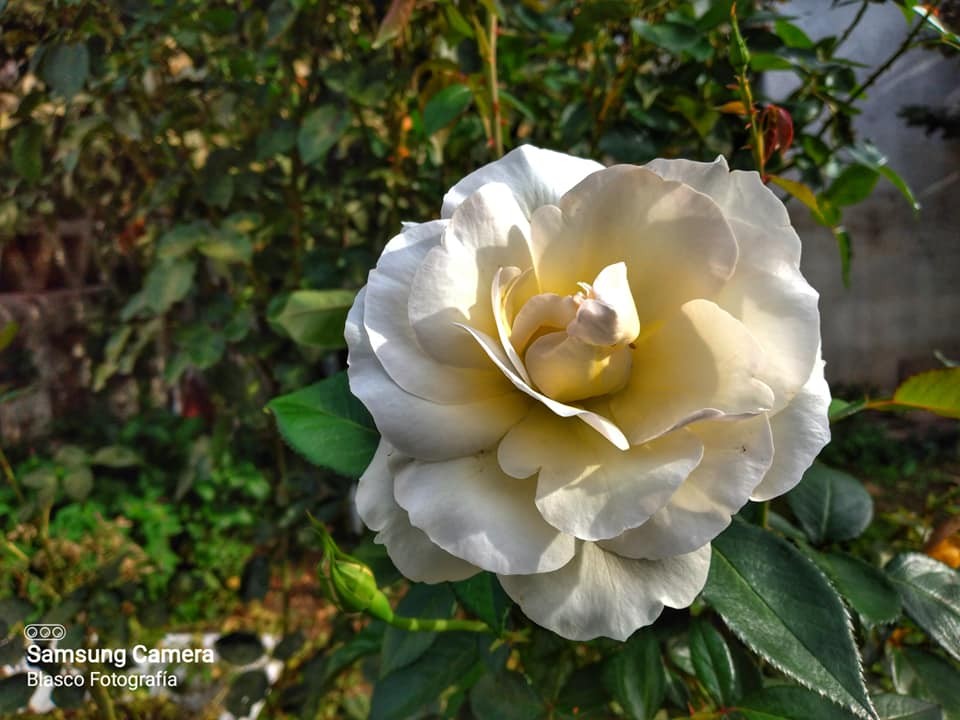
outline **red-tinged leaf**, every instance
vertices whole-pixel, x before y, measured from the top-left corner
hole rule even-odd
[[[769,160],[776,151],[783,155],[792,145],[794,134],[794,125],[790,113],[780,106],[772,104],[765,107],[761,114],[761,127],[763,134],[765,153],[765,161]]]
[[[379,28],[373,47],[378,48],[382,46],[399,35],[410,22],[415,5],[415,0],[393,0]]]

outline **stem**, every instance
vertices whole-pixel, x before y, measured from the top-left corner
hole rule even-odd
[[[849,104],[861,96],[868,89],[905,53],[910,49],[913,41],[925,25],[930,11],[928,10],[927,15],[923,16],[892,55],[882,64],[862,83],[855,88],[848,97],[844,104]],[[834,123],[836,114],[829,121],[825,123],[815,137],[820,141]]]
[[[503,146],[498,84],[497,57],[497,45],[498,17],[491,10],[488,14],[488,31],[489,41],[488,72],[492,113],[493,136],[496,155],[498,159],[503,156]]]
[[[769,500],[761,503],[760,515],[761,525],[764,529],[769,529],[769,504],[770,506]]]
[[[18,501],[22,504],[24,501],[24,496],[2,447],[0,447],[0,466],[2,466],[3,473],[14,492]]]
[[[833,52],[835,55],[837,49],[848,39],[863,17],[869,5],[870,0],[863,0],[859,9],[850,25],[846,28],[833,48]]]
[[[748,113],[750,125],[751,147],[755,166],[762,179],[765,176],[764,145],[763,137],[757,121],[757,112],[754,106],[752,91],[747,71],[745,67],[738,79],[743,103]]]
[[[394,616],[389,624],[400,629],[416,632],[432,632],[461,631],[485,633],[493,633],[492,629],[485,623],[481,621],[454,619],[429,619]]]

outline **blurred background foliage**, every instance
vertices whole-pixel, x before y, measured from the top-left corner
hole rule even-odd
[[[506,656],[485,654],[474,640],[447,635],[424,657],[429,642],[384,637],[384,627],[335,614],[319,596],[313,572],[319,547],[306,513],[334,526],[334,534],[375,569],[382,586],[398,579],[382,551],[358,534],[350,503],[351,486],[364,461],[346,457],[336,473],[311,467],[285,446],[266,407],[271,400],[343,369],[342,327],[354,293],[402,221],[436,218],[443,193],[454,181],[508,149],[527,142],[612,163],[675,157],[710,160],[722,153],[736,168],[757,168],[834,232],[848,262],[850,240],[842,226],[843,208],[867,198],[878,182],[892,182],[912,205],[913,195],[877,149],[852,129],[859,102],[886,67],[873,68],[861,81],[843,46],[855,24],[814,42],[771,2],[742,2],[735,8],[750,56],[742,74],[731,60],[731,3],[682,0],[468,0],[339,2],[322,0],[2,0],[0,4],[0,295],[4,427],[0,601],[0,666],[19,657],[19,624],[39,618],[84,629],[78,642],[155,638],[178,629],[223,631],[256,659],[267,651],[241,629],[285,638],[272,652],[284,668],[261,716],[365,717],[370,710],[369,681],[429,657],[436,687],[395,678],[374,700],[372,717],[412,717],[423,706],[446,716],[507,717],[488,691]],[[538,630],[522,649],[526,680],[500,678],[522,716],[652,717],[662,702],[677,710],[720,707],[680,651],[659,689],[640,699],[616,683],[658,654],[652,634],[639,640],[611,666],[612,644],[576,648]],[[906,6],[909,38],[891,57],[919,43],[948,53],[956,43],[945,14]],[[476,593],[501,602],[499,588],[447,589],[406,596],[407,612],[449,613]],[[260,668],[239,675],[228,694],[208,697],[197,717],[222,703],[241,716],[267,692]],[[787,97],[765,97],[760,76],[767,69],[792,72],[798,83]],[[889,541],[903,540],[957,499],[955,495],[892,528]],[[377,672],[356,662],[390,643],[391,660]],[[0,712],[19,708],[17,675],[0,692]],[[914,107],[909,118],[949,130],[948,120]],[[450,666],[477,683],[448,691]],[[111,709],[125,717],[164,717],[156,710]],[[742,78],[751,82],[755,109],[744,104]],[[58,705],[82,705],[82,698],[54,694]]]

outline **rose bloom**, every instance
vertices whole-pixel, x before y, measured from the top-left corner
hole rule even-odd
[[[828,397],[820,351],[818,296],[799,271],[800,244],[784,206],[754,172],[729,171],[726,161],[656,160],[645,166],[610,166],[526,145],[463,178],[445,195],[439,220],[407,226],[388,243],[347,318],[350,388],[368,408],[383,438],[357,489],[358,512],[404,576],[428,583],[462,580],[482,570],[496,573],[503,588],[533,621],[573,640],[606,636],[622,640],[657,618],[664,606],[686,608],[706,583],[713,539],[749,499],[764,501],[792,489],[828,439]]]

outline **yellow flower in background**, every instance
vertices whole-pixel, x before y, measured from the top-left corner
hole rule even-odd
[[[710,562],[710,542],[749,499],[766,500],[792,489],[828,439],[829,391],[823,377],[817,295],[799,272],[800,243],[784,207],[753,172],[730,171],[722,157],[712,164],[660,159],[646,165],[604,167],[591,161],[525,145],[462,179],[444,197],[440,220],[410,225],[389,242],[349,315],[346,330],[351,390],[368,406],[383,439],[357,490],[358,511],[401,571],[413,581],[461,580],[481,570],[497,573],[502,586],[532,620],[571,640],[607,636],[621,640],[655,620],[665,606],[686,607],[703,588]]]

